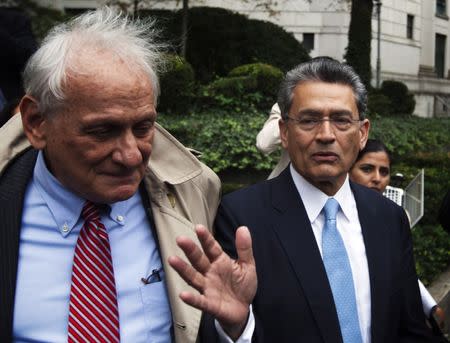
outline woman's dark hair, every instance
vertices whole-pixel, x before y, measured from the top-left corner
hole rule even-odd
[[[361,159],[365,154],[375,152],[385,152],[388,158],[389,162],[389,164],[392,164],[392,161],[391,154],[387,147],[380,140],[374,139],[368,139],[366,144],[364,148],[360,151],[355,162],[355,163]]]

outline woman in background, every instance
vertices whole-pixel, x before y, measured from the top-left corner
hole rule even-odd
[[[368,139],[365,148],[361,150],[350,172],[350,179],[354,182],[370,188],[382,194],[390,182],[390,173],[391,159],[390,154],[387,148],[381,141],[373,139]],[[444,322],[444,311],[437,304],[420,280],[418,280],[425,315],[433,327],[433,331],[439,330],[442,326]],[[437,324],[437,326],[432,324]]]

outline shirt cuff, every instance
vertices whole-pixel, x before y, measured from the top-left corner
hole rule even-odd
[[[226,334],[217,320],[214,320],[215,327],[218,333],[220,343],[251,343],[252,338],[255,328],[255,321],[254,316],[252,310],[252,305],[250,305],[249,310],[249,315],[246,326],[243,332],[239,338],[235,341],[234,341]]]

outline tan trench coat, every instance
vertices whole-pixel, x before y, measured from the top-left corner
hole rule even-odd
[[[193,226],[198,223],[204,224],[211,229],[217,209],[220,195],[220,181],[215,173],[199,161],[184,146],[159,125],[157,125],[154,140],[153,148],[144,182],[149,195],[153,215],[159,241],[161,255],[166,273],[169,298],[172,312],[175,338],[177,343],[196,343],[201,316],[201,312],[183,303],[179,298],[178,294],[182,291],[191,289],[168,264],[167,260],[169,256],[174,255],[184,256],[182,252],[177,246],[175,240],[177,236],[184,235],[197,241]],[[0,129],[1,142],[0,147],[0,178],[8,163],[30,146],[23,132],[20,114],[14,117]]]

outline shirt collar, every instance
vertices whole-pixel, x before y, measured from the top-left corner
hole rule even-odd
[[[304,177],[297,172],[290,163],[290,171],[295,185],[303,201],[310,222],[313,223],[321,212],[326,202],[330,197],[307,181]],[[350,187],[348,175],[347,175],[343,185],[333,197],[337,200],[344,215],[349,219],[351,215],[352,208],[351,199],[353,198],[351,189]]]
[[[57,229],[63,237],[67,236],[78,222],[85,200],[65,187],[51,174],[46,165],[43,152],[39,151],[33,175],[34,181],[38,191],[47,205],[57,225]],[[115,222],[122,226],[126,223],[124,214],[128,212],[129,201],[123,201],[111,204],[109,216]],[[138,196],[136,193],[134,196]]]

